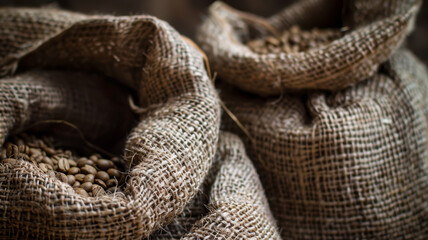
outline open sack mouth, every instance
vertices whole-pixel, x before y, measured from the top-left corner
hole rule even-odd
[[[119,150],[128,169],[122,169],[115,163],[109,168],[103,169],[98,162],[90,159],[80,167],[74,178],[84,181],[74,188],[65,180],[75,160],[63,157],[54,161],[53,165],[37,163],[25,161],[6,160],[14,163],[0,163],[0,173],[3,195],[1,209],[8,217],[2,219],[5,234],[14,235],[43,236],[86,238],[137,238],[146,236],[181,213],[185,206],[196,193],[211,165],[215,152],[219,129],[220,108],[214,87],[206,72],[202,55],[167,23],[151,16],[116,17],[112,16],[92,16],[51,9],[0,9],[0,21],[7,23],[1,26],[0,68],[3,78],[0,82],[0,86],[4,99],[2,109],[4,115],[0,130],[2,141],[8,136],[23,129],[36,122],[53,119],[66,121],[78,127],[87,139],[95,143],[104,142],[111,143],[126,136],[125,145]],[[139,116],[137,122],[128,100],[130,93],[136,96]],[[112,178],[123,184],[123,188],[113,193],[107,193]],[[113,82],[123,84],[126,88],[113,87]],[[125,178],[115,170],[126,171]],[[55,168],[63,170],[58,173],[51,173]],[[25,31],[25,25],[32,30]]]
[[[411,30],[420,2],[416,2],[412,5],[406,6],[405,10],[396,12],[392,11],[380,18],[367,18],[365,22],[360,22],[360,15],[356,15],[355,19],[342,18],[342,11],[349,8],[338,1],[320,0],[309,0],[298,2],[274,16],[266,19],[238,11],[221,2],[217,2],[211,5],[207,19],[201,26],[197,37],[199,43],[210,59],[213,67],[222,79],[246,91],[263,96],[273,96],[278,95],[285,90],[313,89],[326,90],[339,90],[369,78],[378,70],[379,65],[383,62],[400,46],[407,35]],[[312,29],[317,27],[334,29]]]

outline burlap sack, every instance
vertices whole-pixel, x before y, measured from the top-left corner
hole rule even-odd
[[[202,49],[207,53],[213,68],[223,80],[246,91],[264,96],[278,95],[286,90],[309,89],[338,90],[366,79],[376,72],[380,64],[386,60],[401,44],[413,26],[413,22],[421,1],[415,0],[404,0],[390,1],[391,7],[381,10],[373,10],[371,8],[382,9],[387,5],[384,1],[303,0],[267,19],[262,18],[235,10],[221,2],[216,2],[210,7],[207,18],[199,29],[197,38]],[[340,38],[324,46],[297,53],[277,53],[261,54],[254,52],[244,44],[253,37],[254,32],[260,32],[258,37],[274,34],[285,30],[293,25],[297,25],[305,29],[330,27],[335,28],[343,27],[350,30]],[[346,16],[342,18],[342,12],[349,12]]]
[[[284,95],[280,98],[261,99],[235,90],[222,89],[222,96],[226,104],[241,122],[252,138],[247,140],[247,148],[258,170],[267,194],[272,211],[277,220],[283,239],[428,239],[428,181],[427,152],[428,74],[425,68],[410,52],[402,50],[397,53],[382,67],[380,72],[369,79],[355,86],[335,93],[311,92],[306,95]],[[225,120],[224,128],[243,133],[232,120]]]
[[[92,71],[113,78],[131,88],[137,93],[142,121],[129,133],[124,154],[129,168],[127,183],[124,192],[99,198],[84,198],[74,192],[71,186],[50,178],[29,163],[21,162],[15,166],[0,164],[1,199],[1,236],[21,238],[92,239],[141,239],[179,215],[196,192],[208,171],[214,156],[218,134],[220,110],[215,90],[205,70],[202,55],[190,45],[168,24],[151,16],[116,17],[110,16],[87,16],[58,10],[36,9],[7,9],[0,10],[0,28],[0,73],[7,74],[31,68],[56,68]]]
[[[213,165],[206,179],[197,196],[192,203],[188,205],[183,213],[161,231],[150,236],[150,239],[280,239],[276,226],[271,213],[261,184],[256,171],[246,154],[243,143],[237,136],[227,132],[222,132],[220,136],[218,146]]]

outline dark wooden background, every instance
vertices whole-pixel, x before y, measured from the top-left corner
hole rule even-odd
[[[207,8],[214,0],[0,0],[0,6],[39,6],[50,5],[66,9],[88,13],[104,13],[117,15],[140,14],[151,14],[167,21],[179,31],[183,34],[193,38],[195,30],[202,20]],[[408,45],[413,51],[417,55],[426,63],[428,63],[428,6],[425,2],[418,16],[417,26],[414,33],[408,39]],[[295,1],[293,0],[223,0],[227,3],[238,9],[254,13],[263,16],[270,16]]]

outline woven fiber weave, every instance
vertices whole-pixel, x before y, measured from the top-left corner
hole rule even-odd
[[[383,12],[372,10],[372,7],[383,8],[384,1],[369,1],[374,5],[366,6],[368,1],[310,0],[302,0],[266,20],[251,14],[238,11],[221,2],[215,2],[209,9],[208,16],[199,29],[197,36],[198,42],[203,50],[207,53],[213,68],[223,80],[243,90],[263,96],[279,95],[285,91],[308,89],[339,90],[364,80],[373,75],[381,64],[399,47],[412,28],[413,22],[421,2],[412,0],[400,1],[392,1],[392,6]],[[281,32],[288,29],[293,25],[297,25],[305,29],[317,28],[342,28],[343,36],[325,45],[294,53],[283,52],[275,53],[256,53],[245,44],[254,37],[254,32],[258,32],[257,38],[269,35],[277,35]],[[360,12],[361,5],[365,7]],[[379,18],[368,17],[374,15]],[[342,17],[344,11],[347,15]]]
[[[246,155],[244,146],[242,142],[236,135],[223,131],[220,135],[218,146],[213,165],[199,193],[193,202],[187,206],[182,215],[178,217],[169,225],[160,232],[153,234],[149,239],[270,239],[280,239],[279,232],[277,231],[275,222],[270,211],[264,191],[256,171],[250,160]]]
[[[1,228],[0,235],[4,237],[62,239],[141,239],[168,223],[181,212],[196,194],[212,163],[218,138],[220,111],[217,95],[205,69],[202,54],[185,40],[168,24],[152,16],[131,16],[125,17],[103,16],[90,16],[51,9],[23,9],[5,8],[0,10],[0,35],[0,73],[4,76],[36,68],[81,71],[88,71],[112,78],[128,87],[136,94],[140,121],[128,135],[124,152],[125,160],[129,168],[126,187],[123,193],[96,198],[86,198],[76,194],[70,186],[49,177],[30,163],[19,161],[16,165],[0,164],[1,191],[0,196]],[[106,117],[90,126],[100,130],[105,121],[121,118],[120,111],[115,110],[117,115],[110,119]],[[116,106],[106,104],[99,109]],[[87,128],[85,133],[92,132]]]
[[[226,86],[222,88],[222,96],[226,104],[248,131],[252,139],[246,138],[246,147],[258,170],[272,210],[284,239],[426,239],[428,235],[428,169],[427,165],[428,71],[409,51],[401,50],[382,66],[379,73],[355,86],[333,93],[314,91],[304,94],[285,94],[280,98],[257,98]],[[223,127],[242,134],[241,130],[229,119],[225,118]]]

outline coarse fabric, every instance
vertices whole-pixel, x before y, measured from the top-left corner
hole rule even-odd
[[[249,155],[255,163],[268,198],[272,212],[277,220],[283,239],[428,239],[428,150],[427,146],[428,92],[428,71],[408,50],[400,50],[383,64],[379,72],[367,80],[338,92],[311,91],[305,94],[285,94],[279,98],[262,99],[226,86],[222,87],[222,97],[226,105],[247,130],[250,137],[246,137],[233,121],[225,117],[223,127],[244,136]]]
[[[85,71],[111,78],[129,88],[136,96],[136,106],[132,106],[140,116],[140,121],[128,135],[124,155],[128,170],[126,186],[123,192],[96,198],[79,196],[69,185],[49,177],[29,162],[18,161],[16,165],[0,164],[0,213],[0,236],[21,239],[141,239],[168,223],[181,212],[196,194],[211,165],[215,153],[219,130],[220,108],[214,87],[205,70],[202,54],[167,23],[154,17],[145,15],[120,17],[101,15],[91,16],[54,9],[3,8],[0,13],[0,75],[4,76],[29,71],[34,68]]]
[[[362,81],[376,73],[380,64],[386,61],[393,52],[398,49],[406,37],[412,30],[415,17],[422,2],[417,0],[375,1],[355,0],[351,1],[331,0],[302,0],[267,19],[236,10],[221,2],[215,2],[209,9],[207,18],[200,27],[197,34],[198,42],[207,55],[213,68],[223,80],[243,90],[262,96],[275,96],[287,91],[294,91],[306,89],[339,90]],[[298,52],[258,53],[250,49],[245,43],[255,38],[262,38],[269,35],[279,36],[280,32],[288,30],[294,24],[304,29],[321,28],[335,28],[343,30],[343,36],[325,45]]]
[[[221,132],[213,166],[210,171],[200,191],[194,201],[188,205],[183,213],[161,231],[153,234],[149,239],[254,239],[281,239],[271,212],[262,186],[255,168],[246,154],[243,142],[236,135],[226,132]]]
[[[98,75],[79,72],[47,70],[33,70],[0,79],[0,112],[1,116],[0,127],[0,147],[4,142],[6,137],[27,130],[39,129],[41,131],[60,134],[59,130],[67,130],[60,127],[60,121],[54,125],[48,121],[62,120],[73,125],[79,129],[90,142],[94,142],[103,147],[110,147],[117,142],[105,141],[109,139],[124,139],[136,120],[131,108],[127,105],[129,92],[121,86]],[[77,131],[69,127],[70,134]],[[82,144],[82,140],[77,143]]]
[[[406,37],[413,29],[415,16],[422,2],[413,0],[373,1],[301,0],[267,19],[233,9],[221,2],[216,2],[210,7],[207,18],[198,31],[198,41],[207,54],[213,70],[217,73],[221,97],[230,111],[231,118],[224,116],[223,129],[238,133],[244,138],[249,157],[254,161],[267,195],[272,212],[277,221],[283,239],[428,239],[428,185],[427,132],[428,77],[426,68],[407,50],[401,46]],[[247,41],[286,31],[293,26],[297,26],[303,29],[324,28],[342,29],[344,36],[326,45],[299,52],[285,52],[262,54],[255,53],[246,46]]]

